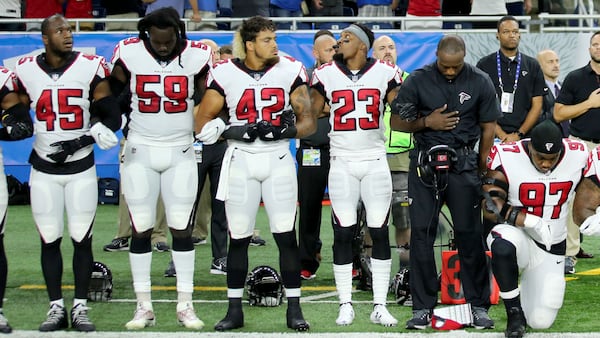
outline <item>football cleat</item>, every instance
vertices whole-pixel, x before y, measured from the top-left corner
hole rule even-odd
[[[0,332],[3,333],[11,333],[12,331],[12,329],[8,322],[7,318],[6,318],[1,310],[0,311]]]
[[[71,311],[71,319],[72,327],[78,331],[85,332],[91,332],[96,330],[95,326],[88,317],[87,312],[89,308],[82,304],[77,304]]]
[[[67,328],[68,326],[67,312],[66,312],[65,308],[56,304],[53,304],[47,313],[47,319],[39,326],[39,331],[46,332],[55,331]]]
[[[336,324],[340,326],[346,326],[352,324],[352,323],[354,319],[355,315],[352,304],[348,302],[349,303],[346,303],[340,304],[339,308],[339,312],[338,316],[336,320]]]
[[[391,315],[388,310],[386,306],[382,304],[376,304],[370,316],[371,323],[380,324],[386,327],[392,327],[397,325],[398,320]]]
[[[126,323],[125,326],[128,330],[137,330],[142,329],[146,327],[153,326],[155,325],[155,318],[153,310],[144,308],[141,303],[138,303],[134,315],[133,319]]]
[[[193,305],[189,302],[176,305],[178,309],[177,314],[177,319],[179,324],[189,329],[193,329],[198,330],[202,329],[204,326],[204,322],[197,317],[194,310]]]

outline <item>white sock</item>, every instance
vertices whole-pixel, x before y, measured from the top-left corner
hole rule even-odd
[[[73,307],[75,307],[80,304],[82,304],[82,306],[86,306],[87,304],[87,299],[82,299],[74,298],[73,303]]]
[[[352,288],[352,263],[341,265],[334,264],[333,269],[335,280],[336,288],[338,293],[339,299],[340,304],[347,303],[352,301],[352,294],[351,296]]]
[[[179,299],[181,293],[189,293],[189,301],[191,301],[191,295],[193,291],[193,278],[194,274],[195,254],[195,250],[187,251],[176,251],[172,250],[172,256],[176,271],[177,284],[178,298]]]
[[[373,300],[374,304],[379,304],[386,305],[387,294],[389,287],[392,259],[382,260],[370,258],[371,262],[372,282]]]
[[[150,278],[152,258],[152,252],[144,253],[141,254],[137,253],[131,253],[130,251],[129,256],[131,269],[134,289],[136,295],[139,293],[151,293],[151,278]]]
[[[61,299],[55,300],[50,302],[50,307],[54,306],[52,305],[57,305],[64,308],[64,300],[62,297]]]
[[[242,288],[237,289],[228,288],[227,291],[227,297],[230,298],[243,298],[244,289]]]

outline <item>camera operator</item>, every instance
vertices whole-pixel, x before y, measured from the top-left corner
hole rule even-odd
[[[489,76],[471,65],[464,63],[465,51],[464,41],[457,35],[447,35],[438,42],[435,62],[413,72],[405,81],[392,105],[391,129],[414,133],[416,148],[410,151],[409,184],[410,217],[411,225],[410,286],[413,297],[413,316],[407,323],[407,329],[423,329],[430,324],[433,309],[438,299],[439,282],[436,270],[433,248],[440,209],[445,202],[453,218],[455,238],[461,264],[460,276],[466,299],[471,304],[475,328],[493,328],[494,324],[487,313],[490,303],[489,273],[487,268],[482,235],[479,174],[484,171],[487,156],[493,143],[496,120],[501,116],[495,92]]]

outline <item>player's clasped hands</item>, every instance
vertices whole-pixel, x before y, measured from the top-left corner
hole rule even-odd
[[[583,235],[594,236],[599,236],[600,234],[600,207],[597,207],[596,212],[595,214],[588,217],[585,220],[581,225],[580,227],[580,231]]]
[[[451,130],[455,128],[458,124],[460,120],[459,113],[458,111],[446,112],[447,106],[446,104],[432,111],[430,114],[426,116],[425,125],[429,128],[435,130]]]

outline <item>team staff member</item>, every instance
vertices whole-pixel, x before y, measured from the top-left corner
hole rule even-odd
[[[387,159],[391,172],[393,188],[391,207],[392,223],[395,227],[395,233],[396,245],[399,256],[399,262],[400,268],[407,267],[409,263],[410,220],[409,216],[408,193],[408,170],[410,161],[408,154],[409,150],[414,148],[414,143],[411,134],[392,130],[389,125],[391,114],[391,107],[386,105],[384,116],[384,122],[386,125],[386,147]],[[372,54],[374,58],[396,64],[397,55],[395,42],[388,35],[382,35],[374,41]],[[403,81],[408,76],[407,72],[401,70]]]
[[[531,131],[531,138],[509,144],[497,144],[491,150],[488,161],[489,170],[483,181],[485,211],[484,216],[497,224],[488,236],[487,241],[492,253],[492,267],[507,314],[506,337],[523,337],[526,324],[535,329],[544,329],[550,327],[562,305],[565,288],[564,267],[568,217],[570,202],[589,157],[588,149],[582,141],[563,139],[559,128],[552,120],[545,120]]]
[[[296,215],[297,183],[295,163],[289,150],[289,139],[306,137],[316,130],[316,119],[310,112],[310,99],[308,94],[306,70],[301,63],[291,58],[279,56],[275,35],[276,26],[271,20],[258,16],[243,21],[234,38],[234,53],[241,57],[217,63],[210,73],[207,90],[200,104],[195,122],[198,139],[206,144],[215,143],[221,135],[228,140],[228,148],[224,158],[217,197],[225,202],[230,239],[227,261],[228,310],[226,316],[214,326],[217,331],[236,329],[244,325],[242,302],[245,281],[248,271],[248,247],[250,243],[261,198],[264,202],[269,219],[270,228],[279,250],[279,259],[282,279],[288,303],[286,318],[288,328],[300,331],[309,330],[309,324],[303,317],[300,304],[300,261],[294,224]],[[226,106],[230,124],[225,132],[225,123],[218,115]]]
[[[500,43],[499,50],[479,60],[477,67],[487,73],[493,82],[497,95],[500,100],[500,105],[503,115],[497,122],[495,129],[495,135],[501,142],[511,142],[519,140],[525,136],[538,121],[541,113],[545,84],[542,71],[537,60],[519,51],[520,34],[518,21],[513,16],[504,16],[498,21],[496,36]]]
[[[150,276],[152,260],[151,235],[156,217],[156,207],[159,196],[163,199],[167,221],[172,237],[172,258],[176,269],[177,285],[177,319],[180,324],[191,329],[200,329],[205,325],[195,314],[192,301],[195,254],[192,238],[193,223],[191,219],[197,191],[198,173],[193,148],[193,123],[194,95],[202,95],[205,76],[212,64],[210,48],[205,44],[187,39],[184,24],[173,7],[164,7],[151,12],[138,22],[139,36],[120,41],[116,47],[112,58],[115,93],[120,93],[127,84],[131,93],[131,109],[128,134],[122,158],[123,163],[121,169],[123,193],[127,202],[131,216],[133,230],[129,256],[137,304],[133,319],[126,323],[126,329],[142,329],[156,323],[151,298],[151,281]]]
[[[371,262],[373,301],[373,310],[370,316],[371,322],[385,326],[396,326],[398,321],[387,310],[386,301],[392,261],[389,243],[388,220],[392,191],[391,175],[386,160],[383,115],[385,104],[393,99],[401,82],[400,70],[395,65],[366,57],[374,41],[373,31],[361,24],[352,24],[342,32],[338,41],[339,48],[334,56],[334,61],[315,70],[311,82],[312,112],[317,114],[323,111],[326,102],[330,104],[330,153],[329,194],[332,206],[334,235],[333,254],[334,265],[333,270],[340,304],[336,325],[351,325],[355,316],[352,304],[352,265],[353,253],[352,246],[354,230],[358,223],[356,210],[360,199],[364,203],[367,223],[373,243]]]
[[[15,74],[7,68],[0,67],[0,106],[2,113],[1,118],[3,128],[0,128],[0,140],[5,141],[20,140],[26,138],[31,137],[33,133],[33,126],[28,107],[24,104],[20,102],[17,92],[17,80]],[[6,287],[8,270],[6,254],[4,248],[4,232],[5,228],[9,193],[6,181],[6,176],[4,172],[3,158],[0,148],[0,257],[0,333],[11,333],[12,329],[4,315],[3,309],[3,304]]]
[[[71,326],[78,331],[95,331],[95,327],[87,315],[87,295],[93,263],[92,242],[92,227],[97,206],[98,188],[92,143],[96,142],[101,149],[109,149],[119,142],[113,131],[119,129],[121,121],[118,105],[110,90],[107,67],[104,58],[73,51],[73,37],[69,23],[63,16],[55,14],[42,21],[42,36],[45,52],[39,55],[25,57],[18,62],[15,71],[20,81],[21,101],[35,112],[35,127],[36,135],[29,161],[32,166],[30,180],[31,210],[41,241],[41,263],[50,303],[47,319],[39,326],[39,331],[55,331],[68,327],[68,320],[61,288],[62,284],[63,262],[60,248],[63,234],[65,209],[67,216],[67,224],[73,245],[73,271],[75,283],[75,295],[71,312]]]
[[[435,62],[411,73],[401,87],[392,107],[391,128],[413,133],[417,147],[410,151],[409,190],[411,230],[410,251],[410,286],[413,299],[413,318],[407,322],[407,329],[423,329],[430,324],[433,309],[437,303],[439,284],[435,267],[433,247],[440,209],[445,202],[450,211],[454,224],[455,239],[461,263],[461,280],[467,302],[471,303],[475,328],[492,328],[494,324],[487,313],[490,303],[489,275],[483,243],[479,194],[480,186],[479,174],[485,170],[486,159],[493,142],[495,120],[501,116],[493,86],[487,74],[464,62],[465,43],[458,35],[446,35],[438,43]],[[478,140],[479,149],[473,149]]]
[[[320,238],[322,207],[322,202],[326,187],[330,164],[329,155],[329,138],[328,134],[330,130],[329,117],[329,106],[326,106],[322,114],[317,118],[317,131],[313,134],[300,140],[296,155],[298,170],[299,237],[299,243],[301,270],[301,277],[306,280],[316,278],[316,272],[320,265],[320,253],[322,245]],[[331,61],[337,47],[337,42],[331,32],[327,30],[321,30],[314,34],[313,55],[316,59],[315,65],[307,70],[310,79],[314,70]]]

